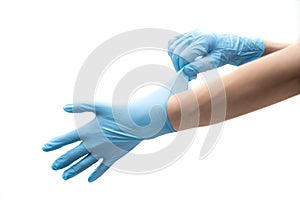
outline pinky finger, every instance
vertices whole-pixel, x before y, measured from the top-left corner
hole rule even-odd
[[[110,167],[111,166],[108,166],[103,163],[101,163],[90,176],[88,179],[89,182],[93,182],[94,181],[103,175]]]

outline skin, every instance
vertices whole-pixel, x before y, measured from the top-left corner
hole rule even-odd
[[[177,131],[196,127],[205,126],[222,121],[231,119],[268,106],[292,97],[300,93],[300,42],[291,45],[274,43],[265,41],[266,48],[264,56],[259,59],[243,65],[233,72],[221,78],[225,90],[226,98],[226,112],[224,118],[211,119],[212,113],[211,104],[212,100],[217,100],[221,94],[218,90],[211,96],[208,85],[201,85],[187,91],[170,97],[167,104],[167,112],[170,122],[173,127]],[[193,119],[199,119],[195,124]],[[200,117],[197,111],[200,110]]]
[[[264,40],[265,48],[263,56],[264,56],[277,51],[282,49],[285,48],[291,44],[287,43],[279,43],[266,40]]]

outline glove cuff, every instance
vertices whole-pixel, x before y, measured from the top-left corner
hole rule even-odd
[[[222,66],[226,64],[229,64],[237,66],[241,65],[259,58],[262,56],[265,50],[265,45],[263,39],[259,38],[251,38],[245,37],[229,34],[223,34],[218,37],[216,53],[216,55],[218,51],[220,55],[218,59],[220,63],[217,64],[218,66]]]

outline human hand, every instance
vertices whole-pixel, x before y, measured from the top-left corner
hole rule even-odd
[[[177,72],[178,71],[183,68],[184,73],[189,77],[189,80],[195,79],[198,73],[217,68],[227,64],[229,64],[238,66],[258,58],[262,56],[265,48],[263,39],[257,38],[250,38],[238,36],[230,34],[223,34],[207,33],[196,30],[189,32],[175,37],[169,41],[168,49],[168,53]]]
[[[62,177],[66,180],[75,176],[91,166],[100,159],[103,159],[102,162],[90,176],[88,180],[90,183],[98,178],[118,160],[145,139],[151,139],[170,132],[175,132],[170,123],[166,111],[166,107],[167,101],[172,92],[166,88],[160,88],[160,89],[142,98],[136,100],[125,105],[114,105],[102,103],[92,104],[87,103],[71,104],[67,105],[63,108],[66,112],[75,113],[92,112],[96,115],[94,119],[82,127],[66,134],[55,138],[50,141],[43,146],[44,151],[51,151],[75,142],[82,141],[79,145],[58,158],[52,165],[53,170],[58,170],[67,167],[77,160],[82,159],[68,169],[64,171]]]

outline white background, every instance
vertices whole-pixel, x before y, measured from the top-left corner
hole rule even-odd
[[[61,177],[62,171],[52,171],[50,167],[53,161],[67,149],[64,149],[49,153],[42,152],[41,147],[48,139],[74,129],[73,116],[63,112],[62,105],[72,102],[74,83],[81,66],[87,56],[100,44],[114,35],[137,28],[163,28],[181,32],[189,31],[198,28],[218,32],[227,32],[252,36],[258,36],[276,41],[293,42],[299,37],[299,17],[300,3],[295,0],[269,1],[226,1],[222,0],[192,1],[104,1],[38,1],[0,1],[0,51],[1,131],[0,200],[27,199],[180,199],[299,199],[300,167],[299,96],[290,99],[256,112],[226,122],[220,141],[212,153],[204,160],[197,159],[208,128],[197,129],[197,137],[191,148],[178,162],[159,172],[143,175],[129,175],[110,170],[99,180],[91,184],[86,181],[93,168],[68,181],[64,181]],[[164,136],[163,141],[171,140],[173,136]],[[156,145],[154,139],[150,144]]]

